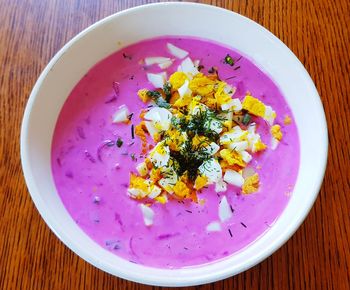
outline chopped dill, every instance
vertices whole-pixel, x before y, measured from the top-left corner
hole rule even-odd
[[[137,161],[137,159],[135,155],[135,153],[131,153],[130,156],[132,160],[133,161]]]
[[[242,124],[246,126],[250,123],[251,119],[251,116],[247,113],[243,116],[242,123]]]
[[[132,124],[131,129],[131,135],[132,139],[135,139],[135,135],[134,124]]]
[[[235,60],[228,54],[227,54],[224,59],[224,63],[229,65],[232,66],[235,64]]]
[[[180,177],[187,171],[188,178],[192,181],[194,181],[198,174],[198,169],[202,164],[205,161],[211,158],[211,155],[207,153],[202,150],[200,150],[199,146],[193,146],[191,139],[184,142],[184,143],[180,151],[170,151],[170,155],[172,159],[176,162],[175,170]]]
[[[119,137],[116,142],[117,147],[120,148],[123,144],[123,140]]]
[[[171,94],[171,88],[172,88],[170,83],[168,82],[166,82],[163,87],[163,89],[165,96],[166,101],[169,103],[170,100],[172,95]]]
[[[157,106],[169,109],[171,107],[169,103],[165,100],[164,99],[161,93],[157,91],[148,91],[147,94],[147,96],[154,100],[154,101],[157,105]]]

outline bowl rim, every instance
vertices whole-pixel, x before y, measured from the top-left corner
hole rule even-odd
[[[268,30],[254,21],[238,13],[222,8],[211,5],[187,2],[161,2],[142,5],[117,12],[98,21],[86,28],[71,39],[59,50],[49,62],[41,73],[34,86],[30,94],[25,110],[22,122],[20,140],[20,151],[22,168],[28,190],[35,205],[45,222],[55,234],[66,246],[83,259],[96,267],[113,275],[132,281],[150,285],[165,286],[190,286],[208,283],[224,279],[242,272],[252,267],[268,257],[283,245],[295,232],[300,226],[305,219],[312,207],[317,197],[320,190],[326,169],[328,150],[328,136],[327,125],[322,103],[315,86],[310,76],[302,64],[292,51],[278,38]],[[320,156],[322,166],[319,170],[319,174],[315,180],[312,196],[305,207],[285,230],[275,242],[268,246],[264,252],[248,260],[239,270],[233,271],[229,268],[203,277],[193,277],[184,281],[172,280],[174,281],[160,279],[157,281],[136,273],[122,273],[110,268],[109,266],[91,256],[86,255],[82,249],[76,247],[68,242],[64,234],[57,229],[57,225],[46,213],[45,205],[39,193],[37,193],[37,187],[33,179],[28,159],[28,153],[26,146],[26,142],[28,134],[29,118],[34,102],[43,82],[49,73],[51,69],[62,56],[74,43],[99,26],[112,20],[113,18],[146,9],[163,6],[179,6],[203,7],[207,9],[216,9],[222,13],[232,13],[241,20],[255,26],[259,29],[268,34],[272,42],[283,46],[297,61],[299,67],[304,74],[303,77],[312,87],[314,96],[318,97],[316,101],[317,105],[317,110],[320,114],[321,127],[324,129],[320,133],[323,138],[323,150],[324,154]]]

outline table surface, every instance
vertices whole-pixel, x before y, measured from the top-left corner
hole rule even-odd
[[[305,66],[314,81],[319,92],[325,109],[329,132],[329,160],[324,182],[315,204],[304,223],[289,241],[270,257],[248,271],[223,281],[196,287],[199,289],[350,289],[349,275],[350,271],[350,202],[349,103],[350,88],[349,69],[350,65],[349,48],[350,2],[346,0],[287,0],[283,1],[269,0],[229,1],[199,1],[227,8],[246,16],[263,25],[278,37],[292,50]],[[122,1],[112,1],[79,0],[73,1],[47,0],[0,0],[0,193],[0,289],[161,289],[130,282],[114,277],[95,268],[77,256],[58,240],[40,217],[28,193],[21,170],[19,151],[20,125],[26,102],[37,77],[53,55],[73,36],[94,22],[115,12],[134,6],[155,1],[134,0]]]

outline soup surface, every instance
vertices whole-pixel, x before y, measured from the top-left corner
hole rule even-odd
[[[206,40],[180,37],[164,37],[143,41],[122,49],[96,64],[79,82],[71,92],[60,113],[54,133],[52,144],[52,171],[57,190],[67,210],[82,230],[101,246],[119,256],[135,263],[162,268],[178,268],[208,263],[231,255],[252,243],[271,227],[287,205],[297,177],[299,162],[299,140],[292,113],[278,88],[268,76],[248,59],[231,49]],[[131,173],[137,174],[136,167],[148,157],[142,150],[142,141],[133,131],[141,121],[140,114],[141,110],[149,108],[152,102],[144,102],[137,96],[140,89],[155,90],[146,74],[167,72],[167,76],[172,75],[188,56],[203,74],[215,73],[234,90],[229,93],[241,101],[249,94],[272,108],[277,114],[274,124],[279,124],[283,137],[276,148],[272,149],[271,124],[253,114],[249,116],[256,125],[256,129],[267,148],[255,153],[250,152],[252,158],[248,167],[259,175],[259,186],[256,192],[245,194],[240,187],[228,183],[226,192],[215,190],[215,185],[209,184],[196,193],[197,203],[189,198],[173,198],[174,194],[164,194],[166,203],[133,198],[128,191]],[[128,123],[112,122],[116,112],[120,112],[120,106],[128,107]],[[141,204],[152,209],[153,215],[151,224],[145,224]],[[163,57],[171,59],[162,68],[158,65],[165,59],[156,59],[154,64],[146,64],[144,60],[150,57]],[[169,50],[169,43],[189,53],[186,57],[173,55],[174,51]],[[223,220],[219,209],[224,197],[230,211]],[[155,145],[155,141],[148,137],[146,145]]]

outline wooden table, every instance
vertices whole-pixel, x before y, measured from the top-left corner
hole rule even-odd
[[[268,259],[246,272],[224,281],[197,287],[197,289],[350,289],[349,275],[350,271],[350,157],[349,148],[350,84],[349,71],[350,67],[349,48],[350,2],[346,0],[288,0],[213,1],[204,2],[224,7],[242,14],[263,25],[284,41],[299,58],[311,75],[321,96],[325,108],[329,129],[330,146],[328,168],[319,197],[305,222],[291,239],[279,250]],[[41,219],[28,193],[21,171],[19,151],[20,126],[24,108],[30,92],[39,74],[50,59],[67,41],[80,31],[101,18],[126,8],[153,1],[138,0],[118,1],[108,0],[104,1],[86,0],[75,1],[49,0],[0,0],[0,193],[0,289],[161,289],[122,280],[100,271],[81,259],[60,242]]]

